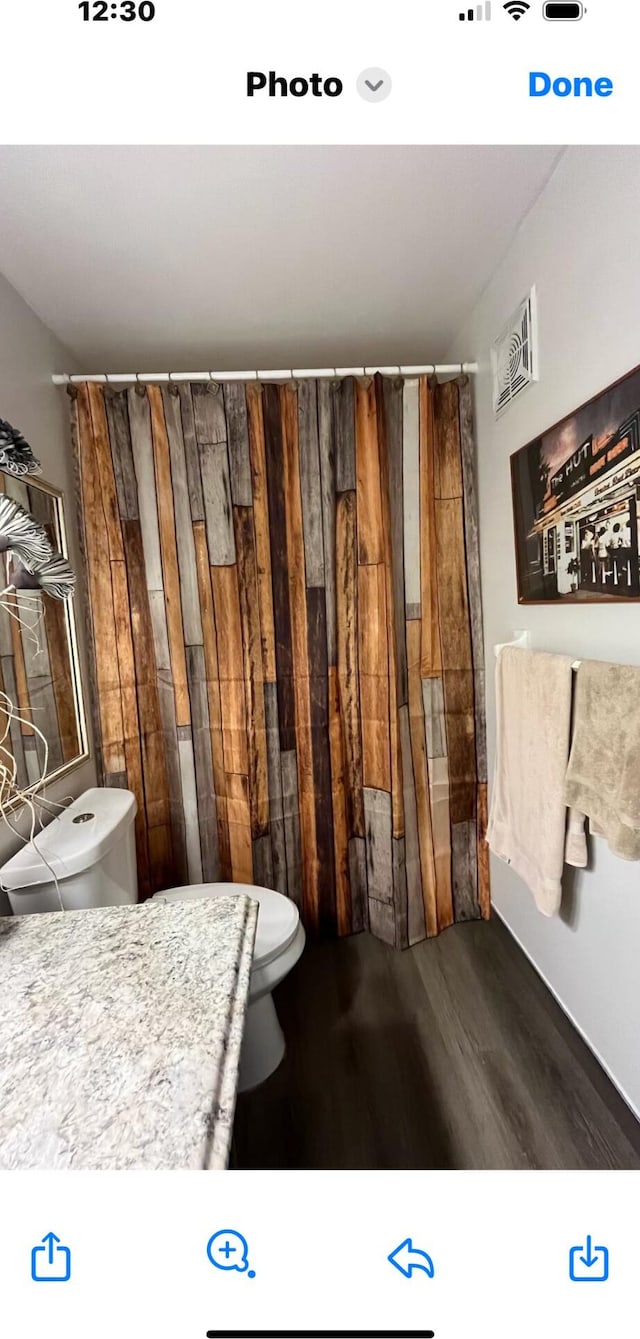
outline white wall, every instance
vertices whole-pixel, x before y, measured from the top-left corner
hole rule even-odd
[[[63,490],[66,521],[72,565],[79,567],[75,500],[71,457],[67,398],[65,392],[51,385],[51,373],[70,364],[70,355],[6,281],[0,275],[0,415],[22,431],[42,463],[44,479]],[[92,758],[46,791],[48,798],[59,801],[78,794],[95,783],[95,766]],[[8,858],[21,843],[0,823],[0,862]],[[82,621],[76,596],[76,618],[85,686],[86,676]],[[0,891],[0,915],[9,909]],[[0,617],[7,617],[1,610]]]
[[[567,151],[449,354],[455,360],[478,358],[483,366],[476,385],[480,533],[486,657],[488,669],[488,721],[490,780],[494,759],[495,705],[493,689],[493,644],[510,638],[515,628],[530,628],[533,648],[640,665],[640,605],[525,607],[517,605],[509,466],[509,455],[640,362],[640,267],[638,257],[640,206],[640,150],[636,148],[576,148]],[[592,841],[593,868],[586,872],[568,871],[561,917],[546,921],[536,910],[528,890],[508,868],[491,859],[494,905],[633,1107],[640,1115],[640,866],[613,859],[603,841]],[[512,311],[534,282],[538,293],[540,344],[540,379],[497,424],[492,415],[488,349]]]

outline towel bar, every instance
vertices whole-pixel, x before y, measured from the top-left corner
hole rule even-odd
[[[494,646],[494,654],[497,657],[502,649],[507,646],[516,647],[523,649],[529,649],[530,645],[530,634],[528,630],[516,630],[513,634],[513,639],[509,642],[498,644]]]
[[[532,649],[530,646],[530,632],[527,630],[516,630],[513,635],[513,639],[508,642],[494,645],[494,655],[497,657],[502,649],[507,646],[516,647],[523,649]],[[572,664],[572,668],[575,672],[579,668],[581,661],[576,659]]]

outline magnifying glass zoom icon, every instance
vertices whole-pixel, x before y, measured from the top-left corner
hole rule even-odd
[[[248,1278],[255,1278],[255,1271],[249,1267],[248,1244],[244,1236],[235,1230],[225,1230],[216,1231],[210,1238],[207,1244],[207,1256],[211,1264],[217,1269],[227,1272],[246,1273]]]

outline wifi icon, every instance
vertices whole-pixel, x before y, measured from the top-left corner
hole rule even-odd
[[[503,7],[512,18],[517,21],[521,19],[527,12],[531,6],[523,0],[507,0]]]

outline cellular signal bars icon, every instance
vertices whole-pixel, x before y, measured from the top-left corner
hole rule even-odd
[[[470,8],[465,12],[460,12],[458,20],[463,21],[486,20],[491,20],[492,16],[492,5],[491,0],[486,0],[485,4],[477,4],[475,8]]]

